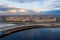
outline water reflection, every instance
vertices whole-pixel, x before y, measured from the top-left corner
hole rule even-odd
[[[60,28],[37,28],[37,29],[25,30],[26,31],[17,32],[15,33],[2,38],[0,40],[60,40]]]

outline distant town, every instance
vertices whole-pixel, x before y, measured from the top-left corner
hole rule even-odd
[[[0,16],[0,22],[42,22],[40,23],[45,22],[56,22],[60,21],[59,19],[60,17],[49,16],[39,15],[9,15],[5,16]]]

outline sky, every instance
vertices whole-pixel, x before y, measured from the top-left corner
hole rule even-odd
[[[2,5],[10,7],[22,8],[30,10],[39,11],[39,12],[43,11],[56,10],[60,10],[60,0],[0,0],[0,5]]]
[[[39,9],[37,10],[42,9],[40,10],[47,9],[51,9],[60,8],[60,0],[0,0],[0,5],[6,5],[12,7],[16,7],[28,9],[33,9],[31,10]]]

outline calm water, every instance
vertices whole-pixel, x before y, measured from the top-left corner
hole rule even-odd
[[[2,38],[0,38],[0,40],[60,40],[60,28],[38,28],[36,29],[32,29],[19,32],[14,33]]]

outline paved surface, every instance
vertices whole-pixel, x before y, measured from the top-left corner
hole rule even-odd
[[[32,28],[38,28],[36,27],[41,28],[39,27],[44,28],[47,27],[45,28],[56,27],[60,27],[60,23],[48,23],[36,24],[27,23],[23,24],[24,23],[20,24],[16,24],[4,23],[0,23],[1,27],[0,28],[0,35],[7,34],[11,33],[12,32],[25,29]]]

